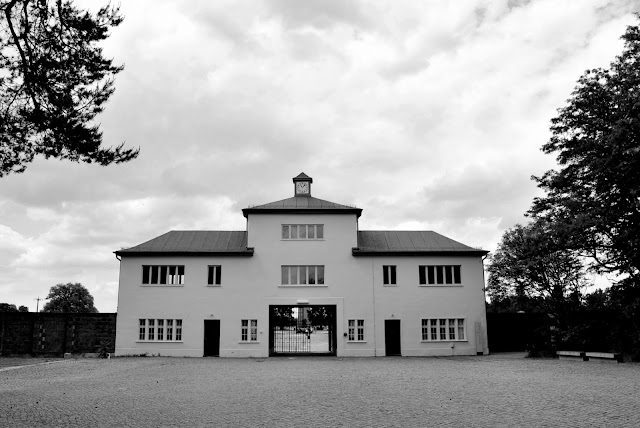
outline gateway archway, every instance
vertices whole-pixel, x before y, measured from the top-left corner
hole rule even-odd
[[[269,327],[270,333],[269,352],[270,356],[287,355],[336,355],[336,305],[269,305]]]

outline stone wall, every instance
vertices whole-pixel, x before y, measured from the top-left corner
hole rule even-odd
[[[79,354],[100,352],[100,348],[106,348],[106,352],[114,352],[115,348],[116,318],[117,314],[113,313],[84,314],[72,313],[36,313],[2,312],[0,316],[0,356],[15,355],[61,356],[65,353]]]

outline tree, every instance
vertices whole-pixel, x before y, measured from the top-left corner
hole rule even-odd
[[[542,177],[532,177],[547,194],[535,199],[529,214],[538,218],[544,218],[556,226],[556,233],[566,247],[579,251],[593,262],[591,267],[598,272],[613,272],[633,279],[628,283],[640,288],[640,27],[630,25],[622,37],[625,43],[622,54],[613,61],[608,69],[587,70],[579,80],[566,106],[560,109],[551,126],[552,138],[541,148],[546,154],[556,153],[560,169],[547,171]]]
[[[315,326],[321,329],[328,324],[329,320],[329,314],[325,306],[318,307],[311,307],[308,312],[308,316],[309,322],[312,326]]]
[[[20,307],[19,305],[18,311],[21,312],[29,312],[28,307],[27,307],[23,305],[21,305]]]
[[[18,309],[17,309],[15,304],[1,303],[0,304],[0,312],[18,312]]]
[[[118,26],[122,21],[117,8],[107,5],[94,14],[75,8],[70,0],[0,0],[0,161],[0,177],[10,173],[21,173],[36,155],[104,165],[129,161],[138,156],[139,150],[124,149],[122,144],[114,148],[101,148],[102,134],[93,120],[113,92],[114,76],[124,68],[112,64],[112,60],[105,58],[96,43],[108,37],[110,28]]]
[[[579,306],[581,289],[585,286],[585,273],[581,260],[575,252],[558,246],[552,234],[553,226],[539,220],[523,226],[517,225],[505,232],[495,253],[489,257],[487,294],[491,301],[502,301],[515,299],[515,309],[530,311],[532,305],[538,304],[541,310],[548,313],[552,316],[557,327],[563,327],[567,314],[573,307]]]
[[[278,325],[280,330],[284,330],[284,327],[292,325],[294,323],[293,318],[293,311],[292,307],[286,306],[280,307],[275,307],[273,311],[274,320],[277,326]]]
[[[86,288],[79,283],[68,283],[66,284],[58,284],[52,287],[47,297],[49,301],[45,305],[42,311],[47,312],[80,313],[97,313],[98,311],[94,306],[94,299]]]

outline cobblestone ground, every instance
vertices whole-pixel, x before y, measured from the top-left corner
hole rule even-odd
[[[563,427],[589,426],[640,427],[640,364],[626,363],[622,364],[564,361],[550,359],[534,360],[498,354],[494,356],[433,358],[335,358],[328,357],[252,359],[150,358],[80,359],[0,371],[0,427],[70,426],[237,427],[321,427],[534,426]]]

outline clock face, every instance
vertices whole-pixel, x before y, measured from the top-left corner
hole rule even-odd
[[[297,182],[296,185],[296,192],[301,194],[305,194],[309,193],[309,183],[307,182]]]

